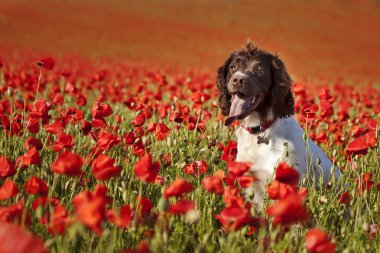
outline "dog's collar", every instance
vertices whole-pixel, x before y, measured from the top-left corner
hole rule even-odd
[[[247,127],[243,125],[240,126],[251,134],[255,134],[263,132],[267,129],[276,121],[277,117],[273,119],[274,120],[264,122],[260,124],[255,126],[251,126]]]

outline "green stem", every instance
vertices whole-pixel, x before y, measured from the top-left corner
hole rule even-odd
[[[40,83],[42,76],[42,69],[43,68],[39,67],[39,75],[38,80],[36,93],[35,100],[36,101],[38,97]]]
[[[140,204],[142,196],[142,185],[143,183],[140,179],[140,182],[138,198],[136,205],[136,209],[135,216],[133,222],[133,226],[132,224],[133,230],[135,230],[136,232],[137,228],[136,226],[139,213],[140,209]]]

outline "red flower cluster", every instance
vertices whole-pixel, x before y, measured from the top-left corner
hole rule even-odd
[[[206,173],[208,169],[208,167],[205,161],[201,160],[191,163],[186,165],[183,170],[184,170],[184,172],[190,175],[197,176],[201,175]]]
[[[276,170],[275,179],[267,186],[267,190],[268,194],[271,199],[278,199],[278,202],[271,206],[267,208],[267,214],[273,217],[273,224],[278,224],[287,225],[298,222],[306,221],[308,218],[308,214],[306,209],[302,203],[307,194],[307,190],[304,188],[298,189],[299,173],[294,169],[284,162],[279,164]]]

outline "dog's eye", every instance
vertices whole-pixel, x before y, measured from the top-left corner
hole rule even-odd
[[[230,68],[232,71],[236,70],[237,66],[235,65],[230,65]]]
[[[261,66],[257,66],[259,67],[255,68],[254,72],[258,75],[260,76],[264,75],[264,71],[262,67]]]

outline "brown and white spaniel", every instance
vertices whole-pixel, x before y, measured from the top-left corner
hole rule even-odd
[[[262,209],[265,186],[271,178],[279,162],[285,162],[294,168],[299,172],[301,181],[305,177],[310,180],[315,180],[316,184],[322,181],[325,186],[333,177],[339,178],[341,174],[340,170],[334,166],[330,160],[317,145],[304,135],[304,131],[293,117],[294,111],[294,101],[291,89],[292,80],[287,72],[284,64],[278,57],[256,47],[249,41],[242,50],[234,51],[217,71],[217,87],[219,91],[219,104],[222,114],[226,116],[225,125],[231,125],[235,120],[240,120],[240,126],[236,131],[238,147],[237,161],[253,163],[248,173],[257,179],[250,190],[254,193],[252,201],[258,209]]]

